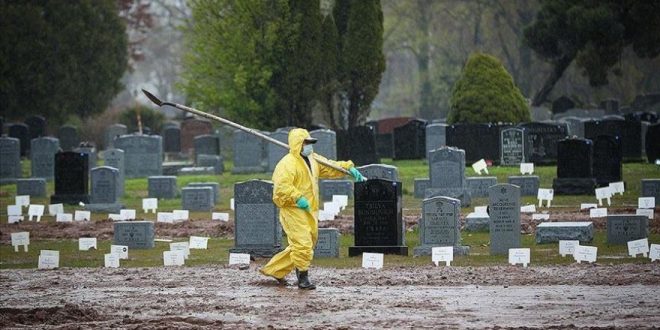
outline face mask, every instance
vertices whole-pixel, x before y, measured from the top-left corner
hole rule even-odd
[[[302,150],[301,153],[302,155],[306,157],[312,154],[313,150],[313,146],[310,144],[306,144],[308,145],[304,145]]]

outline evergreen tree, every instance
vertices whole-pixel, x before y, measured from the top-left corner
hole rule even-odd
[[[324,19],[322,25],[322,33],[320,49],[321,71],[321,85],[319,97],[323,113],[325,113],[331,126],[336,129],[340,127],[336,121],[339,117],[338,108],[339,74],[339,68],[338,63],[340,56],[340,48],[338,32],[332,15],[327,15]]]

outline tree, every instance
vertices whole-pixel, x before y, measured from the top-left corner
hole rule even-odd
[[[543,86],[534,96],[533,105],[539,105],[543,103],[570,64],[575,62],[588,78],[591,86],[602,86],[607,84],[610,69],[620,62],[625,48],[631,46],[637,56],[644,58],[655,58],[660,52],[660,20],[656,19],[660,11],[660,1],[610,0],[595,1],[585,0],[545,0],[533,24],[524,31],[525,42],[541,57],[552,64],[553,68]],[[614,74],[622,74],[615,69]]]
[[[110,0],[88,1],[19,1],[7,0],[0,3],[0,34],[2,38],[0,45],[0,112],[10,118],[19,118],[31,114],[45,115],[54,122],[61,122],[70,114],[84,117],[103,111],[112,99],[121,89],[120,79],[127,66],[127,42],[124,23],[120,19],[115,1]]]
[[[327,15],[323,20],[321,29],[320,56],[321,67],[320,78],[321,85],[319,94],[320,104],[322,108],[322,112],[327,115],[327,122],[329,122],[331,127],[335,129],[339,128],[336,121],[339,116],[338,98],[339,84],[339,75],[340,43],[337,28],[332,15]]]
[[[526,102],[519,89],[515,85],[511,76],[497,58],[487,54],[475,53],[468,60],[461,76],[456,83],[452,92],[450,103],[451,108],[448,119],[448,123],[484,123],[507,122],[516,123],[530,120],[530,113]]]

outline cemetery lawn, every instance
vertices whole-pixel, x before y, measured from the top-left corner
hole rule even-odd
[[[92,223],[60,224],[54,221],[53,217],[45,215],[40,223],[23,223],[17,226],[7,224],[7,205],[13,204],[16,193],[16,185],[2,185],[0,189],[0,229],[2,244],[0,248],[0,269],[17,268],[36,268],[39,251],[43,249],[60,250],[60,267],[103,267],[103,253],[109,253],[111,242],[111,225],[105,213],[92,214]],[[174,242],[187,241],[189,236],[210,236],[207,250],[193,250],[185,265],[225,265],[228,261],[228,251],[233,245],[233,220],[227,223],[210,221],[210,214],[206,212],[191,212],[189,224],[156,224],[156,238],[170,239]],[[623,163],[623,177],[626,184],[626,192],[621,196],[614,196],[608,214],[634,214],[640,190],[640,179],[660,177],[660,167],[645,163]],[[399,161],[384,160],[384,162],[398,167],[400,179],[403,183],[404,216],[408,219],[416,219],[420,214],[421,200],[413,197],[413,179],[428,177],[428,166],[425,160]],[[271,179],[267,173],[231,175],[231,162],[225,162],[226,173],[218,176],[179,176],[176,183],[179,189],[191,182],[219,182],[221,187],[221,202],[215,205],[215,212],[227,212],[234,219],[228,200],[233,197],[233,184],[252,179]],[[462,231],[462,244],[471,246],[470,257],[456,257],[453,266],[476,266],[507,265],[507,256],[489,256],[489,234]],[[589,245],[598,246],[598,264],[649,263],[649,258],[628,258],[626,245],[610,246],[606,244],[606,232],[602,226],[596,226],[594,241]],[[537,245],[533,234],[523,234],[522,246],[531,248],[532,267],[538,265],[570,264],[574,262],[571,258],[558,256],[558,243]],[[529,196],[522,199],[521,205],[536,204],[539,211],[558,212],[584,217],[586,213],[578,211],[580,203],[596,203],[595,196],[556,196],[550,208],[538,208],[537,198]],[[156,248],[147,250],[129,250],[129,259],[121,261],[121,267],[147,267],[162,266],[162,252],[169,249],[169,243],[156,242]],[[125,180],[126,195],[121,199],[126,208],[138,210],[138,217],[154,220],[156,215],[141,213],[141,199],[147,197],[147,178]],[[413,248],[418,245],[418,227],[410,224],[406,239],[410,257],[385,256],[385,267],[430,265],[430,257],[411,257]],[[341,258],[315,259],[314,265],[322,267],[349,268],[361,267],[361,258],[348,258],[348,247],[353,244],[353,236],[344,232],[341,238]],[[31,231],[29,252],[14,252],[10,242],[10,233],[24,230]],[[554,166],[535,167],[535,174],[540,176],[540,188],[551,188],[557,170]],[[498,177],[498,182],[506,182],[508,176],[520,174],[518,167],[489,167],[490,175]],[[98,237],[98,251],[78,251],[78,237]],[[655,217],[650,223],[649,243],[660,243],[659,218],[657,207]],[[169,211],[181,208],[181,199],[159,200],[159,211]],[[473,210],[474,206],[487,205],[487,198],[474,198],[471,207],[463,207],[461,213],[463,217]],[[345,225],[352,226],[352,200],[342,213]],[[49,198],[31,198],[31,204],[49,204]],[[23,161],[23,177],[29,177],[30,166],[29,161]],[[81,207],[65,205],[65,212],[72,213]],[[53,183],[49,181],[47,189],[49,197],[53,192]],[[466,168],[466,176],[474,176],[473,168]],[[79,227],[73,233],[66,231],[67,226]],[[267,259],[257,259],[258,264],[266,263]],[[321,223],[322,228],[328,224]]]

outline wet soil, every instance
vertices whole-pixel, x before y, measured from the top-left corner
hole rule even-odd
[[[312,328],[316,329],[405,328],[497,328],[501,327],[530,328],[651,328],[660,325],[660,264],[614,265],[591,264],[521,268],[512,266],[482,267],[396,267],[379,270],[312,268],[310,272],[319,289],[312,291],[301,291],[293,285],[295,278],[289,274],[290,286],[278,287],[275,281],[258,273],[256,264],[245,270],[227,266],[121,269],[101,269],[81,268],[44,271],[30,270],[0,270],[0,326],[11,328],[124,328],[128,329],[203,328]]]

